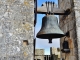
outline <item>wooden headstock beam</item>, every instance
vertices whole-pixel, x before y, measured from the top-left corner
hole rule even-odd
[[[51,12],[52,14],[59,15],[66,15],[70,13],[70,9],[69,8],[65,10],[63,9],[57,8],[56,4],[55,6],[54,4],[53,12]],[[43,6],[39,7],[36,8],[38,9],[34,12],[37,12],[37,14],[46,14],[47,13],[47,9],[45,3]],[[49,11],[51,8],[50,6]]]

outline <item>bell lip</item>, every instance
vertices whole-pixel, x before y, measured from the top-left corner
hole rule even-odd
[[[51,34],[39,34],[38,36],[38,33],[36,37],[38,38],[45,39],[56,38],[60,38],[65,36],[65,34],[59,34],[55,33],[53,34],[49,33]]]
[[[62,49],[60,50],[64,53],[70,53],[70,49]]]

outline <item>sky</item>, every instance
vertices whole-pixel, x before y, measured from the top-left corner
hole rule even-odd
[[[60,47],[60,41],[59,41],[59,38],[58,39],[53,39],[51,44],[49,44],[47,39],[39,39],[39,38],[36,38],[36,49],[45,49],[45,54],[48,55],[50,54],[50,47],[56,47],[56,48],[59,48]],[[37,14],[37,22],[35,27],[35,35],[39,32],[40,29],[42,24],[42,19],[45,15],[44,14]],[[51,2],[52,1],[52,2],[55,2],[55,4],[58,4],[58,0],[37,0],[37,4],[39,8],[43,3],[45,3],[46,1],[50,1]],[[58,17],[58,16],[57,16]],[[36,37],[36,36],[35,37]]]

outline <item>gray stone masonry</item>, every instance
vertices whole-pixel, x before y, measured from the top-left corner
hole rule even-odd
[[[44,60],[44,49],[35,49],[35,59],[38,60],[36,59]]]
[[[0,0],[0,60],[33,60],[33,56],[34,54],[33,49],[34,51],[33,47],[33,43],[34,29],[34,0]]]
[[[74,0],[74,7],[75,13],[76,25],[76,29],[77,37],[75,38],[77,38],[78,50],[78,60],[80,60],[80,0]]]
[[[37,59],[44,60],[60,60],[60,49],[58,48],[50,47],[50,55],[45,55],[44,52],[45,52],[44,49],[35,49],[35,60],[39,60]]]
[[[80,34],[79,31],[80,33],[79,27],[80,29],[79,24],[80,26],[79,22],[80,23],[79,19],[80,17],[79,18],[80,14],[80,1],[78,0],[59,0],[59,8],[66,10],[66,9],[70,9],[71,11],[72,12],[68,15],[60,15],[59,19],[60,17],[60,24],[59,24],[61,29],[62,29],[64,33],[68,32],[69,30],[70,34],[70,37],[65,39],[68,41],[70,50],[70,53],[65,53],[61,52],[61,58],[65,59],[66,60],[80,60],[80,52],[79,54],[80,50],[80,46],[79,48],[80,43],[79,39],[80,40],[79,36],[80,38]],[[62,46],[63,40],[64,42],[64,37],[62,37],[60,41],[61,49],[63,49]]]

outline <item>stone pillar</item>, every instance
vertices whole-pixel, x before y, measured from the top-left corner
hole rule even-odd
[[[80,23],[79,20],[80,16],[79,18],[80,14],[80,9],[79,11],[80,6],[79,8],[80,1],[78,0],[59,0],[59,8],[64,9],[65,10],[69,8],[71,11],[72,12],[68,15],[60,15],[59,20],[60,18],[60,27],[63,31],[65,33],[69,31],[70,35],[70,37],[66,39],[68,41],[70,50],[70,53],[65,53],[61,52],[61,55],[62,59],[69,60],[80,60],[80,58],[78,58],[80,55],[79,53],[80,49],[79,50],[80,46],[79,48],[80,42],[79,44],[80,37],[79,39],[80,33],[79,32],[80,28],[79,30],[80,26],[79,28]],[[61,47],[60,45],[61,49],[62,49],[62,44],[64,40],[64,36],[63,38],[61,38],[60,43]]]
[[[33,60],[33,49],[34,51],[33,46],[33,42],[34,30],[33,32],[34,28],[33,29],[34,25],[34,0],[0,0],[0,60]]]
[[[78,50],[78,60],[80,60],[80,0],[74,0],[74,5],[75,15],[76,23],[75,21],[76,25],[76,29],[77,37],[76,36],[77,40]]]

